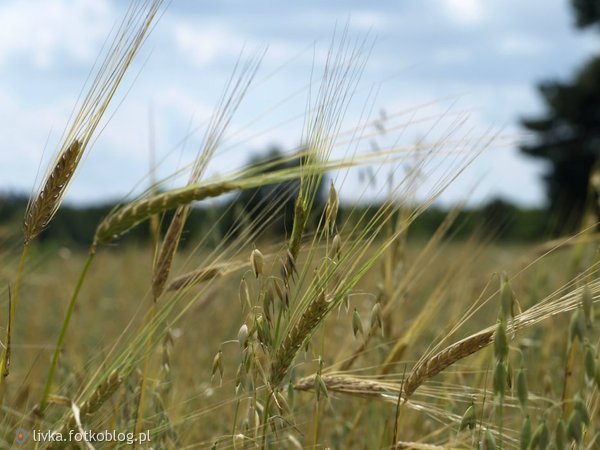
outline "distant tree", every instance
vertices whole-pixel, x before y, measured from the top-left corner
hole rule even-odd
[[[268,231],[282,235],[291,232],[294,218],[294,208],[300,185],[298,178],[289,181],[247,190],[240,193],[235,201],[237,205],[237,209],[243,213],[246,219],[258,226],[263,226],[269,220]],[[298,167],[302,162],[302,157],[285,157],[282,151],[276,147],[271,147],[266,154],[255,156],[249,161],[248,167],[264,167],[263,173],[289,168]],[[320,183],[315,201],[317,204],[322,203],[324,182]]]
[[[548,161],[549,167],[544,176],[550,209],[559,224],[566,224],[567,229],[576,226],[585,208],[588,195],[588,180],[600,154],[600,58],[595,57],[581,68],[570,82],[549,81],[540,84],[539,90],[547,110],[543,117],[523,119],[521,124],[534,133],[535,138],[521,147],[525,154]],[[600,0],[572,0],[577,26],[582,28],[600,24]]]
[[[572,6],[574,10],[577,26],[583,28],[600,24],[600,2],[597,0],[571,0]]]
[[[506,233],[511,221],[513,221],[516,215],[518,209],[511,203],[500,198],[496,198],[491,200],[481,209],[481,213],[483,221],[484,231],[493,233],[501,238]]]

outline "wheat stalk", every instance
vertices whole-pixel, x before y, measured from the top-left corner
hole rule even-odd
[[[244,267],[248,267],[248,263],[239,263],[228,264],[224,263],[220,264],[216,264],[206,267],[201,268],[179,276],[171,281],[166,290],[169,291],[175,291],[191,287],[203,282],[219,278]]]
[[[178,207],[172,219],[160,249],[153,272],[152,285],[153,295],[156,302],[164,290],[165,285],[169,276],[172,263],[180,241],[186,219],[189,213],[189,205]]]
[[[243,177],[243,174],[233,175],[226,181],[215,181],[197,184],[190,184],[182,188],[170,190],[165,192],[136,200],[113,211],[98,226],[94,239],[94,245],[109,242],[128,231],[151,216],[193,202],[219,196],[233,191],[253,188],[278,183],[299,177],[308,168],[293,168],[275,171],[265,174]],[[311,172],[321,172],[327,169],[325,165],[318,164],[310,167]]]
[[[494,330],[489,330],[478,333],[451,345],[447,347],[433,356],[423,361],[416,366],[408,377],[404,386],[404,392],[407,398],[426,380],[434,376],[460,360],[470,355],[475,353],[493,342]]]
[[[394,386],[374,380],[363,379],[344,375],[322,375],[321,378],[327,388],[328,391],[368,397],[379,396],[382,394],[388,394],[396,388]],[[302,391],[312,390],[315,385],[315,374],[299,379],[294,385],[294,389]]]
[[[298,351],[327,313],[329,309],[330,304],[326,299],[324,292],[320,292],[303,313],[296,325],[292,328],[276,351],[271,367],[270,381],[273,386],[279,385],[285,376],[290,366]]]
[[[65,134],[65,138],[54,164],[37,195],[28,205],[24,221],[24,239],[26,244],[38,235],[49,223],[58,209],[65,192],[90,141],[130,64],[144,41],[151,24],[158,12],[163,0],[152,0],[137,3],[128,10],[102,63],[98,69],[96,76]]]
[[[24,240],[27,243],[34,239],[39,233],[45,229],[56,212],[59,206],[64,193],[82,155],[82,146],[80,141],[74,140],[59,157],[53,169],[48,175],[41,190],[34,200],[29,203],[26,210],[23,228],[24,228]]]
[[[107,243],[134,227],[151,216],[177,207],[183,204],[187,204],[192,202],[217,196],[240,188],[240,184],[229,182],[223,182],[202,186],[194,185],[179,189],[170,191],[147,198],[136,201],[117,210],[105,218],[100,224],[97,229],[94,240],[94,244],[103,243]]]
[[[226,131],[235,113],[239,107],[256,73],[260,63],[260,58],[248,60],[244,66],[240,69],[240,73],[236,77],[237,65],[228,83],[217,108],[210,121],[204,143],[196,159],[187,186],[198,183],[211,159],[219,147]],[[185,223],[190,211],[190,206],[186,204],[178,207],[166,233],[157,258],[153,274],[152,287],[154,298],[156,301],[163,292],[170,273],[171,266],[180,241]]]
[[[92,138],[128,68],[144,42],[164,0],[141,0],[131,4],[115,34],[114,39],[97,71],[96,75],[66,134],[65,142],[73,141],[60,155],[38,196],[28,208],[25,221],[25,250],[29,241],[47,225],[58,208],[63,195],[81,158]],[[40,404],[42,412],[51,389],[58,359],[78,294],[94,254],[96,245],[91,248],[61,328],[46,381]]]
[[[444,450],[451,447],[442,446],[427,444],[416,442],[399,441],[395,443],[395,449],[403,449],[426,450]]]
[[[84,401],[79,409],[80,416],[82,417],[91,415],[98,411],[103,404],[114,394],[121,385],[123,380],[118,371],[114,370],[101,382],[86,401]],[[63,448],[67,444],[69,432],[77,428],[77,421],[74,415],[71,415],[58,432],[64,437],[64,442],[54,442],[47,447],[49,449],[58,449]]]

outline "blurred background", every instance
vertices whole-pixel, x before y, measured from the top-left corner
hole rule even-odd
[[[450,129],[466,143],[479,144],[491,135],[497,139],[437,201],[434,209],[420,221],[424,229],[434,228],[448,208],[465,201],[468,213],[487,223],[501,220],[502,236],[514,239],[532,239],[578,227],[586,202],[590,201],[589,181],[600,149],[600,2],[595,0],[432,0],[417,2],[306,1],[299,4],[265,1],[208,1],[173,0],[154,30],[120,91],[110,115],[67,193],[66,205],[46,234],[87,244],[97,221],[117,200],[147,188],[150,166],[162,180],[193,160],[200,146],[207,123],[238,61],[264,53],[258,74],[208,172],[222,174],[278,152],[287,153],[300,146],[308,99],[317,87],[333,38],[346,33],[348,41],[365,42],[372,48],[341,130],[373,130],[377,138],[363,139],[357,151],[443,140]],[[0,227],[20,222],[26,198],[53,156],[79,95],[108,35],[129,2],[110,0],[4,0],[0,5],[0,198]],[[342,185],[341,196],[344,205],[355,204],[365,190],[363,183],[385,184],[384,176]],[[333,156],[342,156],[349,148],[341,143]],[[393,142],[386,141],[386,129],[394,129]],[[207,212],[197,211],[199,223]],[[382,200],[374,193],[369,202]]]

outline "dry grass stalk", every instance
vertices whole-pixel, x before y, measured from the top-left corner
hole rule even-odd
[[[80,141],[74,140],[59,156],[57,161],[52,170],[48,175],[38,195],[28,204],[25,215],[24,224],[24,239],[27,244],[47,227],[59,206],[64,193],[81,157],[83,148]]]
[[[328,391],[360,396],[367,397],[379,396],[382,394],[388,394],[395,389],[386,384],[374,380],[370,380],[341,375],[322,375],[321,378]],[[315,374],[298,380],[294,385],[294,389],[302,391],[308,391],[314,389],[315,383]]]
[[[206,267],[180,276],[174,279],[167,287],[167,291],[175,291],[191,287],[200,283],[221,277],[226,273],[226,265],[213,265],[215,266]]]
[[[404,449],[427,450],[443,450],[449,448],[447,447],[434,445],[415,442],[398,441],[395,446],[396,449]]]
[[[404,386],[404,392],[407,398],[413,394],[418,387],[426,380],[434,376],[460,360],[470,355],[475,353],[493,342],[494,330],[490,331],[484,331],[471,336],[447,347],[433,356],[423,361],[416,366],[408,377]]]

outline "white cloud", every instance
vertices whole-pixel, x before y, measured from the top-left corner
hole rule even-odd
[[[454,22],[461,25],[477,25],[481,23],[485,17],[485,12],[481,0],[443,0],[443,6],[449,18]]]
[[[223,25],[209,25],[203,24],[200,26],[183,23],[179,23],[174,26],[174,39],[177,47],[184,57],[188,58],[195,64],[201,66],[205,66],[215,62],[218,58],[229,57],[239,54],[240,50],[244,47],[244,39]]]
[[[180,16],[173,16],[161,24],[171,39],[180,60],[205,69],[209,67],[213,70],[219,65],[231,71],[240,55],[244,58],[264,54],[260,66],[272,68],[283,66],[291,61],[322,67],[326,63],[332,31],[325,34],[323,42],[315,42],[314,38],[300,39],[280,34],[272,35],[259,28],[251,29],[251,32],[246,32],[220,19],[196,19],[192,21]],[[377,29],[383,26],[384,18],[377,14],[365,10],[350,16],[349,22],[352,29],[365,30],[371,27]],[[336,21],[326,21],[333,31]],[[322,21],[322,17],[311,17],[313,21]]]
[[[497,49],[501,54],[511,56],[527,56],[539,54],[545,50],[546,46],[543,40],[539,37],[522,34],[511,33],[499,38],[496,44]]]
[[[211,108],[194,97],[191,93],[176,86],[167,86],[154,96],[153,100],[156,104],[156,108],[166,112],[177,114],[180,121],[187,121],[194,117],[196,121],[202,121],[207,119],[211,116],[212,112]]]
[[[441,64],[454,63],[463,63],[469,60],[471,56],[471,50],[467,48],[463,47],[445,47],[440,49],[436,50],[432,53],[432,57],[433,61]]]
[[[381,31],[387,26],[388,22],[387,17],[382,13],[375,11],[361,10],[363,11],[356,11],[351,13],[349,20],[349,25],[352,29],[361,30],[370,30]]]
[[[0,64],[5,64],[10,58],[24,58],[38,68],[46,68],[55,64],[61,53],[76,60],[92,61],[111,24],[112,11],[108,0],[80,0],[76,2],[65,0],[49,0],[45,1],[27,0],[14,0],[1,4],[0,9]]]
[[[261,150],[274,142],[290,148],[299,143],[310,80],[315,94],[335,23],[339,29],[348,24],[349,36],[363,37],[366,29],[373,28],[376,44],[347,117],[348,126],[371,110],[361,99],[381,90],[373,111],[385,106],[390,114],[399,109],[411,109],[396,119],[397,129],[389,137],[409,145],[427,133],[431,139],[438,138],[454,125],[455,113],[476,108],[467,125],[474,134],[491,126],[517,131],[509,125],[536,106],[535,81],[550,70],[571,71],[572,64],[595,52],[598,37],[578,34],[569,27],[569,18],[556,2],[509,2],[473,0],[437,0],[434,13],[420,2],[401,7],[392,1],[376,5],[350,7],[310,2],[303,8],[285,7],[262,15],[251,9],[217,3],[208,9],[193,2],[173,2],[145,47],[153,53],[122,105],[90,151],[69,192],[69,199],[92,201],[127,192],[148,170],[148,110],[154,106],[158,158],[170,154],[159,175],[165,176],[195,155],[205,129],[200,125],[212,111],[242,49],[249,58],[269,46],[256,80],[232,122],[223,150],[210,169],[221,172],[245,161],[250,151]],[[0,190],[8,186],[29,192],[49,131],[53,131],[45,157],[52,154],[81,86],[112,24],[124,9],[122,0],[0,0],[0,119],[3,144],[0,153]],[[481,159],[466,184],[471,184],[487,170],[515,174],[514,183],[499,183],[488,176],[483,188],[532,202],[541,197],[536,166],[523,164],[516,151],[504,148]],[[447,194],[449,199],[459,198],[473,186],[458,185]],[[190,139],[184,153],[177,145],[191,128],[200,128]],[[535,61],[548,61],[547,66],[522,65],[522,56],[535,55]],[[530,17],[544,7],[544,22],[531,22]],[[126,81],[115,99],[114,107],[131,85]],[[547,56],[553,48],[566,49],[550,60]],[[447,115],[449,103],[465,94]],[[38,68],[52,68],[42,73]]]
[[[0,122],[2,126],[2,148],[0,152],[0,161],[2,184],[0,188],[15,188],[28,193],[34,185],[36,173],[40,170],[40,177],[44,174],[48,162],[54,156],[58,138],[62,132],[74,100],[73,98],[63,97],[57,101],[34,105],[24,105],[18,97],[4,89],[0,87]]]

